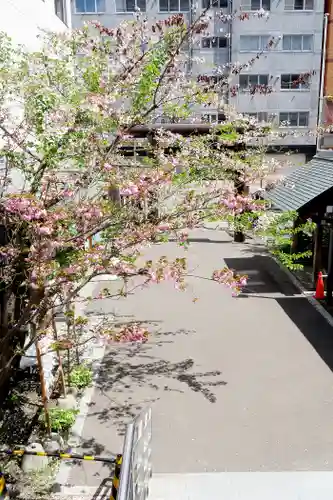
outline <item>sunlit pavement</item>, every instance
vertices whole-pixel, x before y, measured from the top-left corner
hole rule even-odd
[[[120,300],[97,301],[88,308],[92,315],[101,311],[125,316],[125,320],[141,320],[150,323],[151,338],[147,344],[137,349],[120,346],[107,349],[82,432],[80,450],[94,454],[105,454],[121,450],[126,423],[146,405],[153,405],[153,462],[155,475],[152,484],[152,500],[170,500],[176,486],[182,492],[176,498],[195,500],[200,498],[223,499],[307,500],[297,485],[305,481],[305,490],[312,492],[322,484],[322,496],[316,492],[317,498],[326,500],[326,487],[333,493],[332,474],[320,476],[313,471],[330,471],[333,466],[333,374],[333,342],[332,329],[304,297],[300,296],[276,265],[266,256],[254,256],[251,244],[235,244],[224,231],[195,231],[191,236],[193,241],[187,254],[192,275],[206,277],[225,264],[250,275],[248,288],[240,298],[233,298],[227,289],[207,279],[190,277],[188,290],[184,293],[176,291],[171,284],[155,285]],[[70,466],[68,484],[76,487],[95,488],[111,473],[107,467],[92,461]],[[181,255],[183,251],[174,242],[150,249],[148,257],[166,255],[170,258]],[[256,497],[244,495],[251,482],[261,488]],[[281,474],[287,471],[312,471],[311,474]],[[285,495],[276,496],[279,485],[283,488]],[[95,294],[107,284],[96,284]],[[109,282],[113,291],[118,287],[117,282]],[[260,471],[267,474],[234,474]],[[202,489],[208,488],[212,487],[206,497]],[[299,490],[300,496],[294,496],[295,488]]]

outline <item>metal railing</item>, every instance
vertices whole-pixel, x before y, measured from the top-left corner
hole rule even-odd
[[[149,481],[152,475],[151,448],[152,428],[151,407],[142,412],[128,425],[124,444],[120,477],[120,482],[117,500],[147,500],[149,492]]]
[[[152,431],[151,408],[147,408],[140,413],[127,427],[122,454],[116,455],[111,455],[107,457],[87,455],[82,455],[74,453],[62,453],[38,451],[33,451],[22,449],[12,449],[1,450],[0,454],[4,455],[19,456],[27,455],[52,457],[57,459],[98,461],[102,462],[111,463],[115,465],[112,481],[112,489],[110,500],[147,500],[149,493],[149,481],[152,475],[151,449]],[[10,498],[8,494],[4,473],[0,471],[0,500]]]

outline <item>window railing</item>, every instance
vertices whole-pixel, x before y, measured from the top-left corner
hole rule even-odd
[[[106,0],[75,0],[75,9],[76,13],[88,14],[99,13],[104,13],[106,10]]]
[[[190,1],[188,0],[159,0],[159,10],[161,13],[164,12],[188,12],[190,9]]]
[[[240,51],[245,52],[253,52],[268,51],[270,48],[270,37],[267,35],[240,35]]]
[[[281,77],[281,90],[309,90],[310,86],[310,78],[309,74],[282,74]]]
[[[263,9],[266,11],[270,11],[271,9],[271,0],[243,0],[242,3],[242,11],[257,11]]]
[[[205,9],[214,8],[227,8],[229,4],[229,0],[202,0],[202,9],[207,10]]]
[[[313,35],[297,35],[292,34],[290,35],[283,35],[282,44],[282,51],[290,51],[311,52],[313,49]]]
[[[303,111],[301,112],[280,112],[279,117],[279,126],[282,127],[308,127],[309,125],[309,112],[305,112]]]
[[[285,7],[284,5],[285,10],[298,11],[303,11],[301,10],[309,11],[313,11],[314,9],[314,0],[285,0]]]
[[[223,123],[221,122],[225,121],[225,115],[222,113],[205,113],[201,115],[201,120],[205,123],[213,123],[211,124],[218,123]]]
[[[116,12],[119,13],[132,13],[138,11],[142,12],[146,12],[146,0],[116,0]]]
[[[269,78],[269,74],[242,74],[240,75],[239,76],[239,89],[243,91],[251,91],[251,89],[268,87]]]
[[[224,36],[222,37],[213,36],[209,37],[203,37],[201,40],[201,48],[204,49],[224,48],[228,47],[228,39]]]

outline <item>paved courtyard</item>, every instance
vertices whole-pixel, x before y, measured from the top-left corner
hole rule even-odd
[[[328,471],[333,469],[333,342],[332,329],[306,299],[297,292],[279,268],[267,257],[255,254],[252,244],[235,244],[223,230],[193,231],[191,246],[187,253],[191,274],[200,277],[190,277],[187,292],[179,292],[169,283],[152,286],[120,300],[95,301],[88,309],[91,314],[102,312],[116,313],[128,320],[142,320],[150,324],[151,338],[147,344],[138,348],[118,346],[107,349],[85,422],[79,450],[91,454],[105,454],[121,450],[126,422],[147,404],[153,407],[153,464],[155,473],[180,473],[306,471]],[[225,264],[249,275],[248,289],[239,298],[233,298],[224,287],[204,278]],[[98,463],[84,462],[70,467],[69,485],[96,487],[110,474],[109,467]],[[148,258],[166,254],[170,259],[185,253],[174,242],[149,249]],[[115,290],[119,283],[96,283],[95,295],[107,284]]]

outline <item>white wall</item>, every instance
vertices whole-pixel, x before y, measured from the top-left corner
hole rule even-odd
[[[67,26],[62,22],[55,13],[55,5],[54,0],[0,0],[0,32],[4,32],[11,37],[15,43],[24,45],[29,50],[39,50],[40,42],[37,36],[42,34],[42,30],[57,32],[61,32],[67,30],[71,25],[71,21],[70,0],[63,0],[66,11],[66,16]],[[24,179],[20,172],[16,171],[11,171],[11,183],[8,189],[9,192],[15,192],[21,189],[24,184]],[[0,135],[0,151],[3,146],[3,142]]]
[[[32,50],[38,49],[38,40],[37,36],[41,33],[40,29],[50,31],[63,31],[68,28],[55,14],[54,0],[0,0],[0,31],[5,32],[17,43],[22,44]],[[70,0],[64,0],[67,14],[67,23],[70,27],[71,14],[70,16]]]

